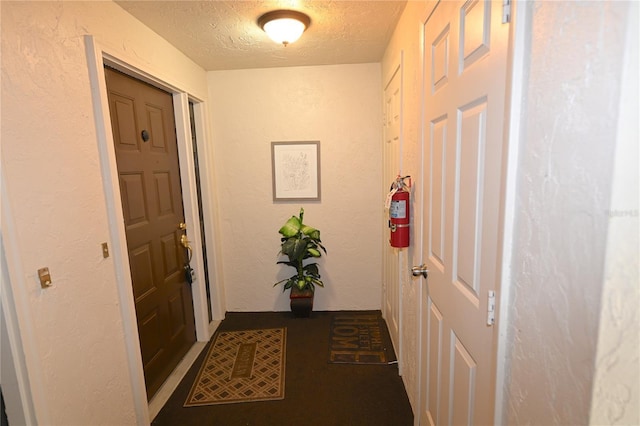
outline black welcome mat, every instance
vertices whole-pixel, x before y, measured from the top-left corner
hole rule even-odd
[[[358,364],[388,364],[386,326],[379,312],[365,313],[336,313],[332,319],[330,331],[329,358],[329,363]]]

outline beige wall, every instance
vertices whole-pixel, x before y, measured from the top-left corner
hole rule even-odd
[[[216,176],[220,193],[218,198],[221,228],[221,247],[227,311],[288,311],[288,292],[283,294],[281,288],[273,288],[272,284],[290,275],[290,269],[276,264],[280,241],[278,230],[289,217],[298,213],[300,207],[305,207],[305,223],[320,229],[323,242],[329,253],[319,261],[325,288],[316,290],[314,310],[380,309],[381,277],[381,227],[383,204],[380,194],[381,176],[381,85],[379,64],[362,64],[208,72],[210,115],[214,142]],[[321,202],[272,202],[270,141],[321,141]]]
[[[113,258],[103,259],[100,244],[110,239],[83,35],[90,34],[102,45],[202,99],[206,99],[206,76],[204,71],[112,2],[1,2],[2,62],[2,115],[1,120],[3,199],[2,233],[22,342],[24,346],[38,424],[58,425],[136,424],[141,415],[136,409],[131,383],[135,374],[128,367],[125,332],[118,295]],[[42,266],[50,269],[54,287],[42,291],[35,274]]]

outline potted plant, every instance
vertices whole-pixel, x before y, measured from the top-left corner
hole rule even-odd
[[[284,264],[295,269],[295,273],[291,276],[275,283],[274,287],[283,283],[283,292],[290,288],[291,311],[298,317],[308,317],[313,307],[313,298],[316,285],[324,287],[319,271],[317,263],[306,259],[320,258],[323,251],[326,255],[326,250],[320,239],[320,231],[303,223],[304,209],[300,208],[299,216],[292,216],[278,231],[281,235],[281,247],[279,255],[284,255],[289,260],[280,260],[276,264]]]

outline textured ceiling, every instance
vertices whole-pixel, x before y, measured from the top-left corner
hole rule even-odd
[[[407,1],[333,1],[325,0],[213,1],[139,1],[115,0],[119,5],[176,47],[206,70],[221,70],[313,65],[346,64],[380,62],[386,46]],[[267,12],[275,9],[289,9],[301,11],[310,16],[311,24],[300,40],[286,47],[273,43],[256,24],[258,17]]]

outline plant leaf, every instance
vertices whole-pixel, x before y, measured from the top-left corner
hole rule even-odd
[[[288,280],[289,279],[284,279],[282,280],[277,282],[272,286],[274,287]]]
[[[319,240],[320,238],[320,231],[312,227],[303,224],[300,230],[300,231],[314,240]]]
[[[293,258],[297,260],[302,259],[306,251],[307,246],[307,242],[303,239],[301,240],[295,240],[294,243],[292,252]]]
[[[301,239],[291,238],[283,243],[282,248],[282,253],[288,256],[291,261],[293,261],[301,259],[305,251],[306,247],[306,241]]]
[[[318,266],[315,262],[310,264],[306,265],[302,269],[309,275],[318,278],[320,277],[319,272]]]
[[[288,238],[288,237],[292,237],[297,234],[300,230],[301,226],[301,220],[293,215],[280,229],[278,232],[284,236]]]
[[[314,248],[307,248],[307,251],[314,257],[320,257],[321,255],[320,251]]]

